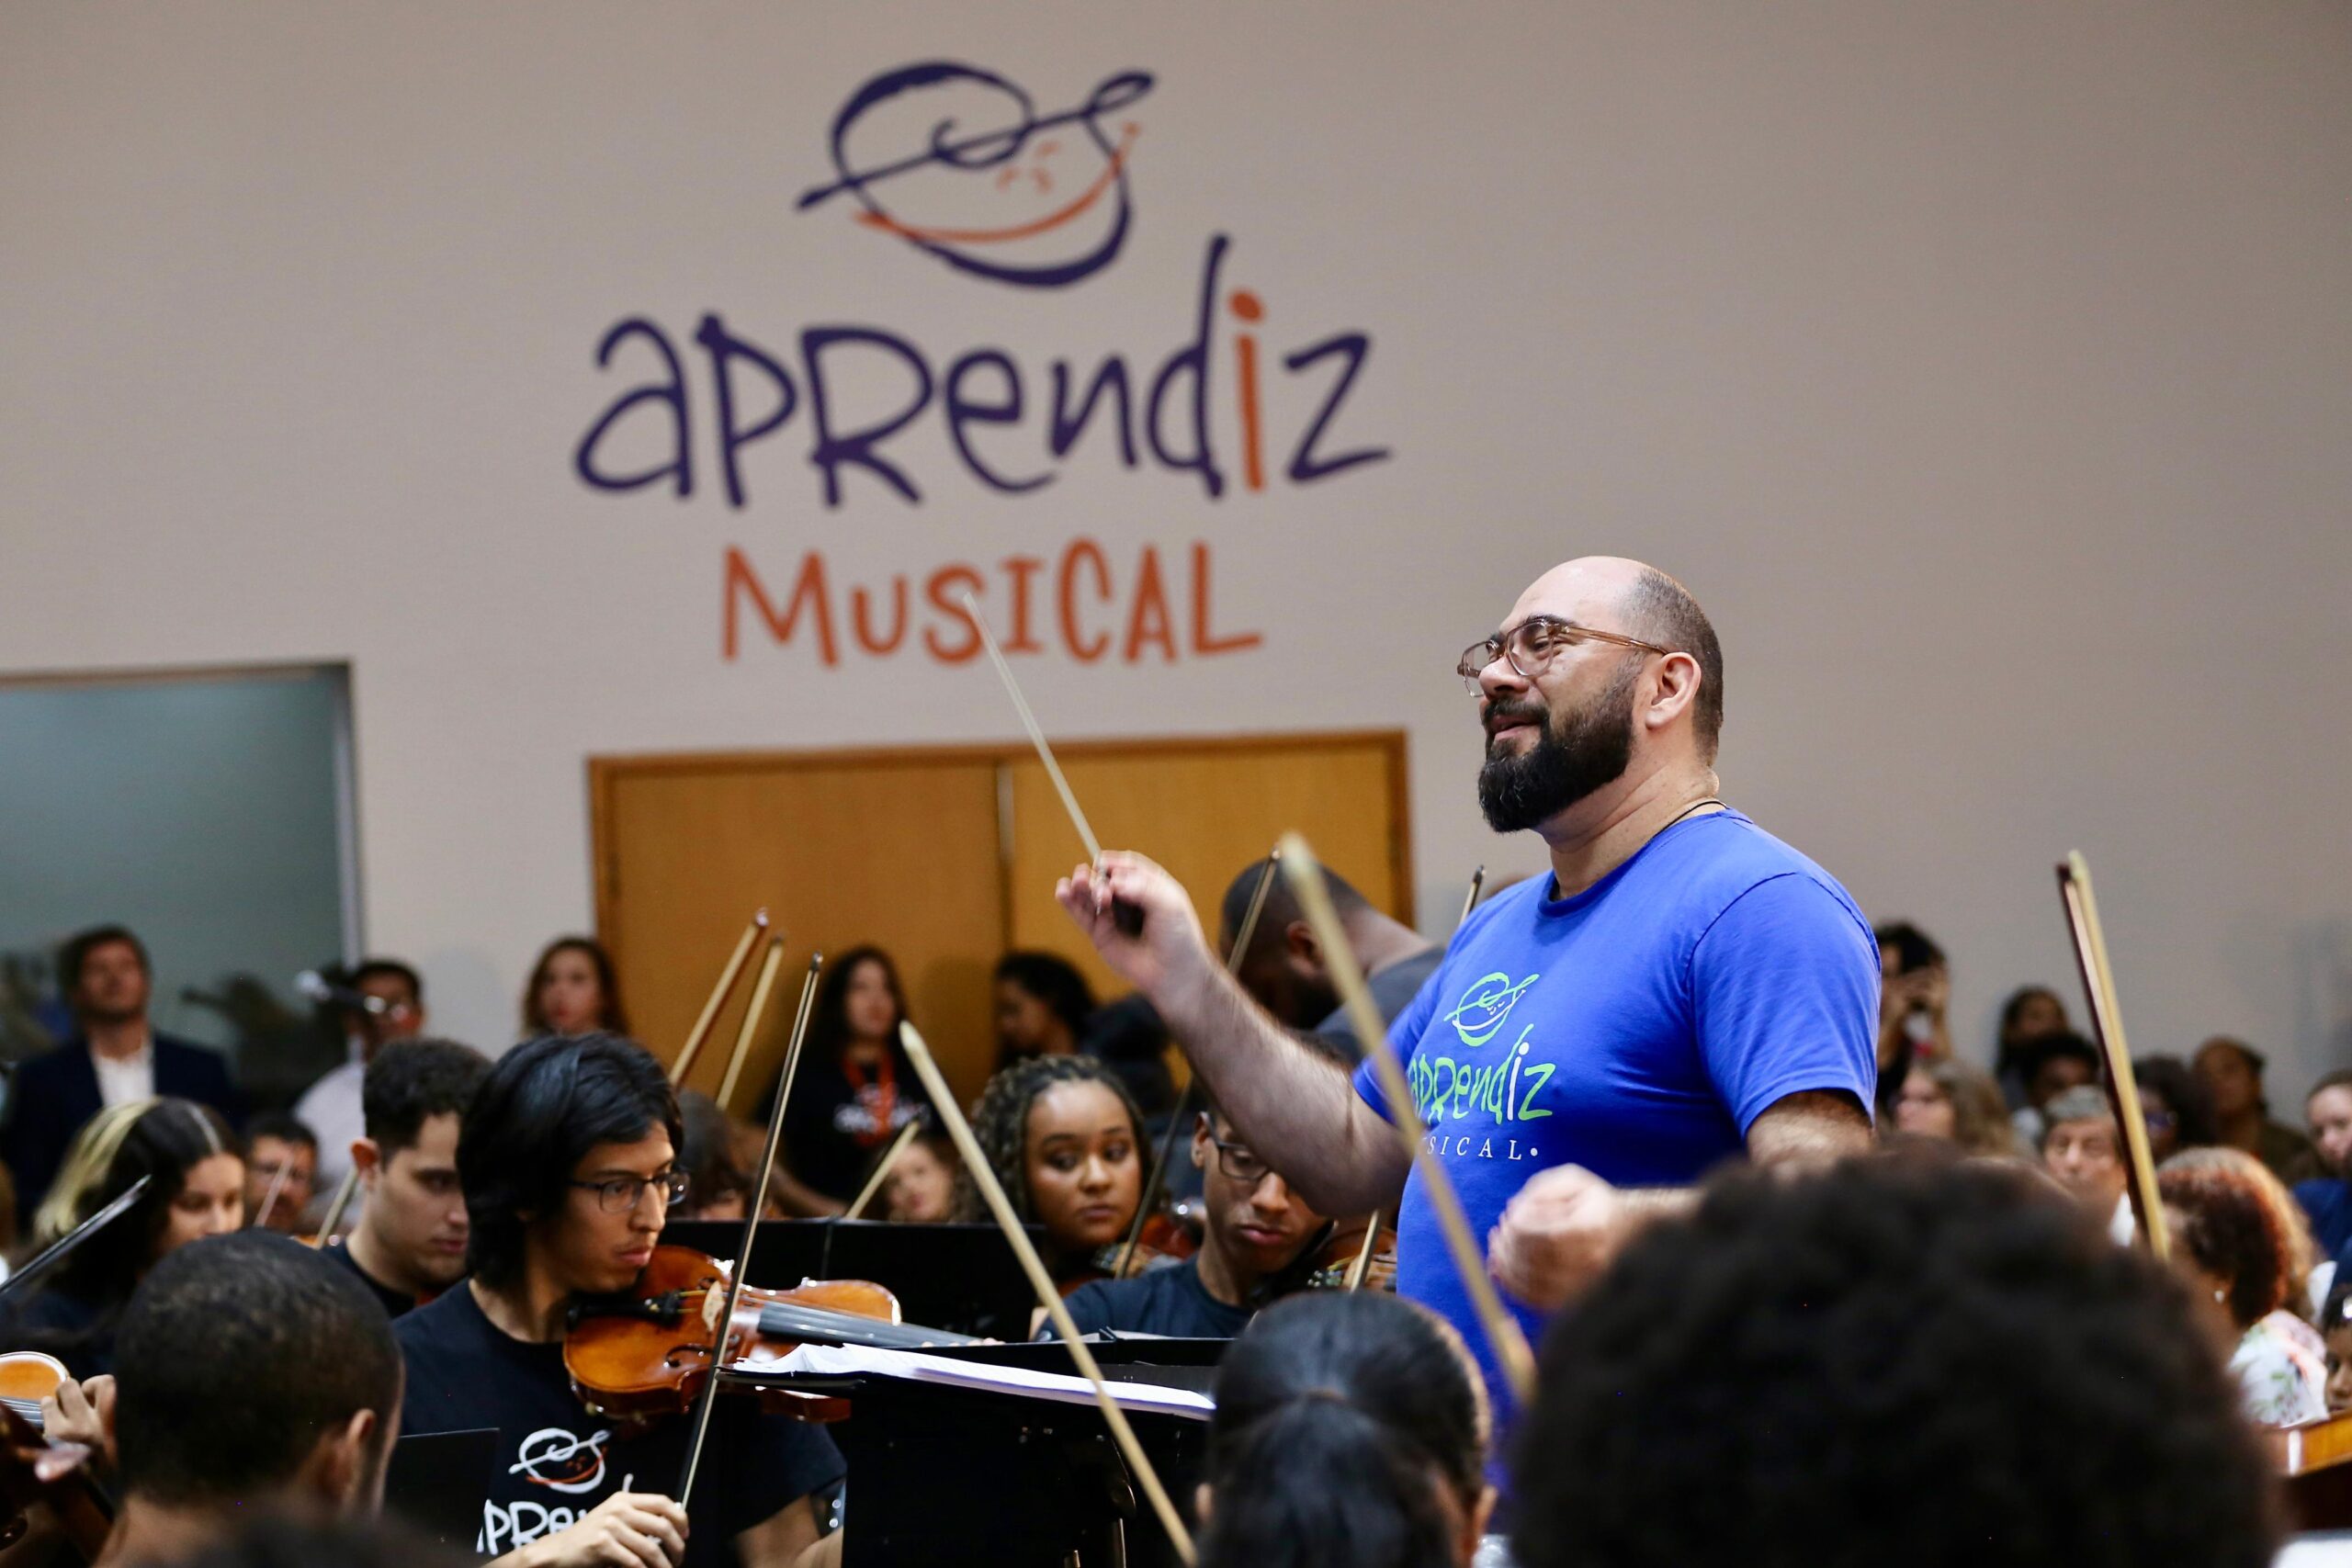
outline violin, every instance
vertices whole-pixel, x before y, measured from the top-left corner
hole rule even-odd
[[[1379,1224],[1371,1239],[1372,1255],[1358,1281],[1351,1282],[1374,1215],[1336,1224],[1321,1245],[1309,1250],[1306,1277],[1300,1288],[1306,1290],[1343,1290],[1356,1287],[1394,1292],[1396,1264],[1396,1233],[1393,1224]]]
[[[659,1245],[633,1292],[622,1296],[585,1298],[572,1306],[563,1348],[565,1365],[575,1394],[593,1414],[636,1422],[691,1413],[709,1380],[728,1284],[728,1267],[690,1247]],[[723,1369],[777,1362],[804,1342],[903,1349],[975,1343],[969,1337],[901,1323],[899,1303],[889,1290],[869,1281],[810,1281],[790,1290],[742,1287],[718,1362]],[[753,1393],[767,1409],[806,1420],[831,1421],[848,1416],[848,1401],[731,1381],[721,1375],[720,1391]]]
[[[1061,1287],[1065,1296],[1083,1283],[1131,1278],[1154,1269],[1172,1266],[1193,1257],[1201,1245],[1205,1221],[1197,1200],[1181,1200],[1145,1216],[1131,1240],[1098,1248],[1090,1260],[1089,1267]]]
[[[110,1513],[87,1467],[92,1452],[83,1444],[51,1444],[43,1434],[40,1404],[67,1378],[66,1369],[52,1358],[38,1352],[21,1351],[0,1355],[0,1550],[14,1546],[30,1531],[34,1506],[45,1505],[72,1552],[84,1563],[96,1562],[113,1529]]]

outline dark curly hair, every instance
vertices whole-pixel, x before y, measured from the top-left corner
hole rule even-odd
[[[1461,1521],[1474,1516],[1485,1490],[1486,1413],[1473,1361],[1447,1326],[1428,1311],[1384,1292],[1309,1292],[1283,1300],[1261,1313],[1234,1342],[1219,1368],[1207,1450],[1213,1511],[1200,1547],[1203,1568],[1413,1568],[1453,1562]]]
[[[635,1143],[659,1127],[667,1133],[674,1150],[684,1143],[679,1108],[662,1066],[638,1043],[611,1033],[545,1037],[519,1045],[497,1061],[469,1100],[461,1123],[457,1164],[469,1220],[467,1265],[486,1285],[502,1288],[519,1277],[525,1262],[526,1214],[550,1214],[566,1201],[573,1169],[589,1150],[604,1143]]]
[[[2135,1081],[2144,1101],[2152,1090],[2174,1118],[2179,1149],[2218,1145],[2220,1137],[2207,1089],[2184,1061],[2172,1055],[2157,1055],[2137,1059],[2132,1066]]]
[[[1024,1222],[1033,1217],[1034,1204],[1026,1179],[1025,1145],[1030,1113],[1038,1099],[1050,1089],[1068,1083],[1097,1083],[1116,1096],[1129,1119],[1138,1151],[1145,1146],[1142,1118],[1131,1095],[1117,1075],[1097,1059],[1081,1055],[1038,1056],[1019,1062],[995,1074],[989,1081],[970,1120],[974,1136],[1017,1213]],[[990,1217],[967,1170],[957,1177],[957,1212],[965,1220],[984,1222]]]
[[[2265,1170],[2252,1156],[2233,1148],[2211,1147],[2185,1151],[2165,1161],[2157,1173],[2158,1188],[2170,1221],[2177,1216],[2172,1239],[2205,1271],[2230,1283],[2226,1306],[2233,1322],[2243,1330],[2288,1302],[2294,1290],[2297,1247],[2281,1213],[2264,1190]]]
[[[1656,1226],[1634,1241],[1584,1302],[1557,1320],[1543,1349],[1540,1396],[1517,1441],[1514,1551],[1522,1568],[1669,1568],[1726,1561],[1755,1568],[1969,1568],[1994,1560],[2014,1568],[2091,1568],[2162,1562],[2221,1568],[2263,1568],[2278,1541],[2268,1468],[2185,1287],[2158,1264],[2109,1243],[2091,1222],[2022,1170],[1984,1164],[1881,1158],[1794,1182],[1736,1172],[1712,1188],[1690,1221]]]

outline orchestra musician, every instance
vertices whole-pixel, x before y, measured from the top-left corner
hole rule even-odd
[[[1459,1335],[1428,1310],[1382,1292],[1352,1292],[1295,1297],[1269,1308],[1238,1337],[1219,1367],[1208,1447],[1208,1472],[1196,1495],[1203,1568],[1469,1568],[1494,1508],[1495,1492],[1484,1480],[1490,1420],[1475,1364]]]
[[[573,1393],[562,1358],[568,1308],[577,1297],[627,1291],[649,1261],[683,1183],[673,1157],[682,1134],[676,1104],[661,1066],[637,1043],[615,1035],[539,1038],[497,1061],[465,1113],[457,1158],[470,1223],[468,1280],[394,1325],[408,1368],[402,1429],[417,1433],[497,1427],[501,1439],[476,1550],[513,1568],[604,1563],[710,1568],[738,1561],[751,1568],[838,1562],[840,1534],[822,1539],[811,1495],[841,1479],[840,1452],[820,1429],[758,1411],[747,1399],[722,1398],[714,1415],[692,1516],[659,1489],[677,1483],[689,1438],[685,1419],[624,1424],[592,1415]]]
[[[190,1100],[164,1099],[129,1102],[102,1111],[78,1134],[36,1219],[34,1246],[43,1247],[60,1239],[145,1178],[153,1180],[127,1213],[82,1243],[21,1307],[11,1323],[6,1348],[44,1351],[61,1360],[74,1379],[84,1380],[111,1371],[117,1324],[139,1282],[163,1258],[188,1243],[242,1228],[246,1197],[243,1159],[228,1124],[212,1108]]]
[[[1342,1044],[1351,1062],[1362,1055],[1327,960],[1291,886],[1273,871],[1272,860],[1261,857],[1229,883],[1219,906],[1222,927],[1218,944],[1241,987],[1278,1021],[1294,1030],[1309,1032]],[[1444,954],[1412,929],[1381,912],[1354,886],[1327,868],[1324,878],[1373,1001],[1385,1021],[1392,1021],[1414,999]],[[1260,885],[1266,892],[1247,951],[1236,959],[1231,951]]]
[[[471,1048],[442,1039],[395,1040],[380,1047],[367,1066],[362,1089],[364,1134],[347,1151],[357,1172],[364,1203],[351,1233],[327,1252],[357,1276],[394,1318],[454,1284],[465,1273],[469,1222],[457,1161],[463,1111],[489,1072],[489,1062]]]
[[[1179,1262],[1081,1286],[1066,1298],[1071,1314],[1080,1331],[1110,1330],[1182,1337],[1226,1338],[1238,1334],[1273,1294],[1306,1249],[1324,1229],[1328,1222],[1291,1191],[1283,1179],[1238,1137],[1229,1119],[1212,1105],[1196,1118],[1190,1151],[1192,1163],[1203,1172],[1204,1235],[1199,1250]]]
[[[1719,799],[1713,764],[1723,709],[1723,655],[1706,615],[1679,583],[1637,561],[1590,557],[1548,570],[1522,593],[1499,632],[1465,650],[1457,668],[1476,694],[1487,740],[1479,802],[1497,831],[1536,830],[1549,848],[1552,871],[1490,897],[1464,922],[1438,971],[1391,1029],[1445,1168],[1528,1330],[1589,1282],[1645,1223],[1691,1208],[1690,1182],[1740,1152],[1761,1166],[1812,1168],[1871,1146],[1879,964],[1869,921],[1830,875]],[[1495,1360],[1392,1129],[1372,1073],[1350,1075],[1290,1035],[1251,1001],[1210,953],[1185,889],[1144,856],[1113,852],[1063,881],[1057,897],[1113,968],[1148,995],[1243,1137],[1323,1213],[1360,1215],[1401,1201],[1397,1287],[1461,1327],[1498,1390]]]
[[[974,1135],[1021,1220],[1044,1227],[1041,1253],[1056,1284],[1065,1292],[1100,1274],[1095,1255],[1122,1242],[1142,1198],[1142,1118],[1119,1077],[1101,1062],[1084,1055],[1046,1055],[1020,1061],[989,1078],[972,1120]],[[978,1223],[989,1217],[967,1172],[958,1181],[958,1212],[965,1220]]]
[[[121,1318],[115,1393],[102,1410],[122,1500],[102,1563],[176,1561],[259,1515],[334,1512],[372,1517],[380,1504],[385,1466],[398,1425],[402,1364],[389,1325],[352,1278],[307,1247],[273,1232],[256,1231],[205,1240],[174,1253],[152,1270]]]

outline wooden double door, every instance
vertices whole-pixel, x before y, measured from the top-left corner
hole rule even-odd
[[[979,747],[595,758],[590,763],[598,931],[616,959],[634,1026],[656,1054],[673,1057],[745,922],[763,906],[789,941],[778,987],[738,1087],[733,1110],[750,1113],[776,1070],[806,955],[875,942],[899,963],[913,1016],[961,1099],[976,1097],[995,1058],[989,973],[1006,950],[1038,949],[1069,958],[1106,1000],[1125,990],[1052,899],[1055,882],[1085,857],[1044,768],[1024,746]],[[1217,901],[1230,878],[1294,829],[1380,908],[1412,920],[1404,735],[1394,731],[1219,739],[1086,742],[1057,748],[1066,775],[1105,847],[1134,848],[1161,862],[1188,887],[1214,938]],[[691,1086],[716,1091],[751,988],[745,983],[693,1072]]]

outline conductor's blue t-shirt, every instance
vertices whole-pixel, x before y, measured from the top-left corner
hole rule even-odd
[[[1672,825],[1594,886],[1568,899],[1549,899],[1549,874],[1499,893],[1464,921],[1440,966],[1389,1030],[1436,1151],[1457,1189],[1480,1250],[1509,1201],[1536,1171],[1574,1162],[1619,1187],[1685,1186],[1742,1151],[1748,1125],[1778,1100],[1805,1090],[1843,1090],[1867,1112],[1873,1102],[1880,960],[1871,928],[1854,901],[1826,872],[1736,812],[1725,811]],[[1399,1217],[1398,1290],[1453,1321],[1479,1359],[1499,1417],[1510,1406],[1488,1345],[1450,1258],[1417,1168],[1406,1188]],[[1356,1091],[1385,1117],[1385,1102],[1369,1061],[1356,1071]],[[1532,1340],[1540,1341],[1544,1314],[1512,1303]]]

